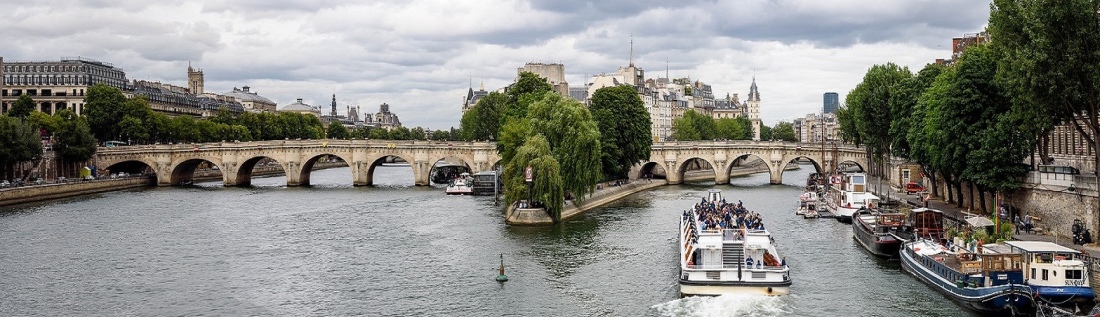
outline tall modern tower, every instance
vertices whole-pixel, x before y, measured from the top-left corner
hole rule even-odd
[[[823,109],[824,113],[831,113],[836,114],[839,107],[839,102],[838,93],[834,92],[825,92],[824,95],[824,102]]]

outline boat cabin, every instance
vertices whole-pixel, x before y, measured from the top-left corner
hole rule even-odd
[[[910,211],[908,223],[911,229],[914,238],[930,239],[936,241],[942,241],[944,230],[943,217],[943,212],[939,210],[924,208],[915,208]]]
[[[1037,241],[1009,241],[1004,243],[1011,247],[1013,251],[1023,254],[1024,262],[1024,273],[1028,284],[1044,286],[1090,286],[1089,275],[1083,254],[1079,251],[1049,242]]]

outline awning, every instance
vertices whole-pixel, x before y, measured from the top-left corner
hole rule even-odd
[[[966,222],[971,226],[976,227],[980,227],[993,226],[995,225],[993,221],[987,218],[974,216],[975,217],[970,217],[966,218]]]

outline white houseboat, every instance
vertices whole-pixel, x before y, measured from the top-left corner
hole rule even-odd
[[[852,215],[862,208],[872,209],[879,205],[879,197],[867,191],[867,178],[865,174],[861,173],[846,173],[834,175],[830,178],[831,188],[826,194],[826,207],[830,213],[834,214],[839,222],[852,223]]]

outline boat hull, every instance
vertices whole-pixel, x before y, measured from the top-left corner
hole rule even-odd
[[[780,296],[790,294],[791,282],[783,283],[754,283],[732,282],[698,281],[693,281],[681,280],[679,284],[681,296],[717,296],[727,294],[748,294],[757,295]]]
[[[859,220],[855,220],[852,225],[854,234],[854,239],[866,250],[876,256],[890,258],[897,257],[902,242],[892,236],[886,235],[877,235],[870,231],[866,224]]]
[[[1004,285],[997,287],[961,288],[935,273],[929,268],[921,264],[918,255],[903,246],[899,253],[899,257],[902,264],[902,268],[921,281],[958,304],[972,310],[985,313],[1009,316],[1013,314],[1020,315],[1026,315],[1035,308],[1031,298],[1030,287],[1018,284],[1012,285]]]

